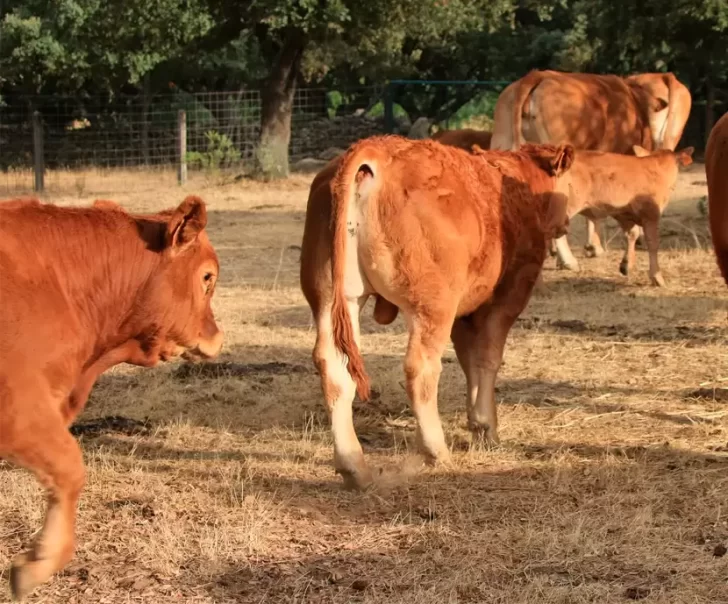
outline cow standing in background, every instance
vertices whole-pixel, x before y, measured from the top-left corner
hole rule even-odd
[[[81,451],[68,429],[86,403],[98,375],[121,362],[150,367],[179,354],[188,359],[216,357],[224,340],[210,305],[219,271],[218,259],[205,231],[207,216],[204,202],[190,195],[175,209],[151,215],[131,215],[112,202],[103,201],[90,208],[62,208],[32,200],[0,203],[0,423],[0,456],[33,472],[49,494],[44,526],[31,549],[14,560],[10,575],[12,594],[19,600],[64,567],[74,555],[76,506],[86,478]]]
[[[359,313],[370,296],[376,297],[374,316],[377,323],[391,323],[402,310],[409,328],[409,343],[404,362],[408,393],[417,422],[417,439],[421,451],[431,463],[449,457],[436,404],[442,352],[451,338],[467,379],[467,408],[470,430],[492,442],[498,442],[495,384],[509,330],[528,302],[546,256],[548,239],[566,233],[566,197],[554,193],[558,177],[568,172],[574,155],[572,146],[527,145],[517,152],[485,151],[468,152],[429,140],[411,141],[395,135],[363,139],[323,169],[311,184],[302,245],[300,282],[318,330],[312,358],[318,370],[334,436],[334,465],[348,487],[364,488],[373,481],[353,426],[352,403],[357,389],[362,400],[369,397],[369,382],[359,348]]]
[[[689,90],[671,73],[646,73],[623,77],[618,76],[534,70],[504,89],[496,102],[491,148],[496,149],[517,149],[525,142],[561,144],[569,143],[577,149],[632,154],[635,144],[649,151],[664,149],[674,151],[681,137],[690,112],[692,100]],[[587,218],[587,243],[585,247],[588,254],[599,255],[604,251],[593,220]],[[575,269],[579,266],[571,253],[572,264],[565,268]]]

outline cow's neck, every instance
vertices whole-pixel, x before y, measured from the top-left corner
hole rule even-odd
[[[72,311],[85,333],[90,335],[87,349],[82,352],[84,367],[88,366],[114,351],[115,364],[126,361],[123,350],[131,338],[148,327],[136,324],[144,313],[139,313],[138,302],[140,295],[148,285],[151,277],[161,260],[159,249],[161,245],[162,229],[160,224],[144,223],[144,228],[140,227],[140,222],[125,216],[116,222],[103,224],[78,234],[75,244],[59,251],[56,273]]]

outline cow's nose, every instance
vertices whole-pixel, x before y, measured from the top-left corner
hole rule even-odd
[[[224,331],[220,328],[218,328],[215,334],[211,337],[205,337],[201,339],[197,347],[201,355],[207,358],[213,358],[219,355],[222,348],[224,340]]]

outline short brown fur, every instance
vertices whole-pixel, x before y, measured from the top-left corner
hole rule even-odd
[[[717,263],[724,280],[728,285],[728,114],[724,114],[716,123],[711,131],[706,148],[705,159],[705,164],[708,192],[709,221],[712,243],[716,256]]]
[[[49,493],[45,525],[30,550],[15,559],[10,577],[13,596],[22,598],[60,569],[74,556],[76,505],[85,481],[81,450],[67,428],[83,409],[97,377],[112,366],[123,362],[149,367],[180,353],[187,358],[209,358],[218,354],[224,336],[215,321],[210,304],[219,269],[217,256],[206,235],[206,205],[197,197],[189,196],[175,209],[151,215],[130,215],[114,202],[100,201],[89,208],[62,208],[32,200],[11,200],[0,205],[0,456],[32,471]]]
[[[559,190],[569,196],[568,213],[569,218],[580,213],[593,220],[612,217],[620,224],[627,238],[627,248],[619,270],[627,276],[635,264],[635,246],[639,233],[639,227],[643,227],[650,260],[650,278],[653,285],[663,286],[665,282],[658,265],[657,252],[659,245],[659,220],[669,201],[671,192],[675,185],[679,169],[692,163],[692,146],[678,152],[663,150],[650,153],[639,147],[635,147],[635,155],[629,155],[592,151],[577,150],[571,170],[559,183]],[[567,246],[563,246],[566,238],[562,238],[556,243],[563,262],[568,263],[570,252]]]
[[[392,135],[361,140],[322,170],[311,186],[302,249],[301,286],[317,322],[317,339],[313,354],[334,428],[335,466],[349,486],[364,487],[372,481],[349,418],[353,392],[337,367],[341,361],[333,351],[338,350],[348,359],[347,371],[361,394],[367,394],[369,385],[358,343],[358,310],[370,295],[376,296],[375,317],[385,323],[403,310],[411,330],[405,364],[408,391],[418,423],[418,440],[428,460],[446,457],[436,402],[441,353],[450,336],[459,351],[469,351],[461,361],[469,384],[468,414],[472,431],[497,441],[494,386],[508,330],[527,304],[546,254],[547,240],[567,232],[566,196],[554,194],[557,177],[567,173],[573,160],[572,146],[526,145],[517,153],[476,149],[471,153],[430,140],[413,141]],[[472,324],[481,346],[471,355],[470,334],[460,323]],[[476,397],[477,382],[483,393]]]

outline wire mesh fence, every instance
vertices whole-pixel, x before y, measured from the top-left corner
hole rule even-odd
[[[3,96],[0,100],[0,194],[33,191],[40,171],[53,192],[81,188],[78,174],[83,172],[88,180],[109,177],[127,172],[150,172],[173,182],[181,159],[179,113],[184,110],[186,146],[183,155],[189,172],[229,171],[237,174],[252,167],[260,132],[262,101],[259,89],[191,93],[172,86],[168,93],[104,96]],[[428,117],[428,127],[492,129],[495,103],[508,81],[450,81],[396,80],[383,85],[334,90],[323,88],[298,88],[293,99],[289,157],[293,164],[304,158],[328,159],[329,148],[343,149],[361,138],[384,132],[408,133],[417,117]],[[683,140],[702,149],[704,128],[702,111],[692,111]],[[43,169],[33,166],[42,145]],[[113,192],[116,185],[97,188],[98,192]]]
[[[46,182],[54,182],[53,173],[85,171],[103,175],[115,170],[157,170],[173,172],[179,162],[179,112],[184,109],[186,120],[186,149],[184,158],[189,170],[245,170],[252,165],[260,131],[261,111],[261,96],[258,90],[189,93],[174,88],[170,93],[150,95],[118,95],[113,98],[81,96],[3,96],[0,108],[0,190],[30,190],[34,184],[34,160],[38,153],[34,146],[34,116],[41,129],[42,153]],[[385,131],[381,108],[383,87],[370,86],[342,91],[310,88],[298,89],[293,100],[290,159],[294,162],[304,157],[316,156],[329,147],[345,147],[362,137]]]

